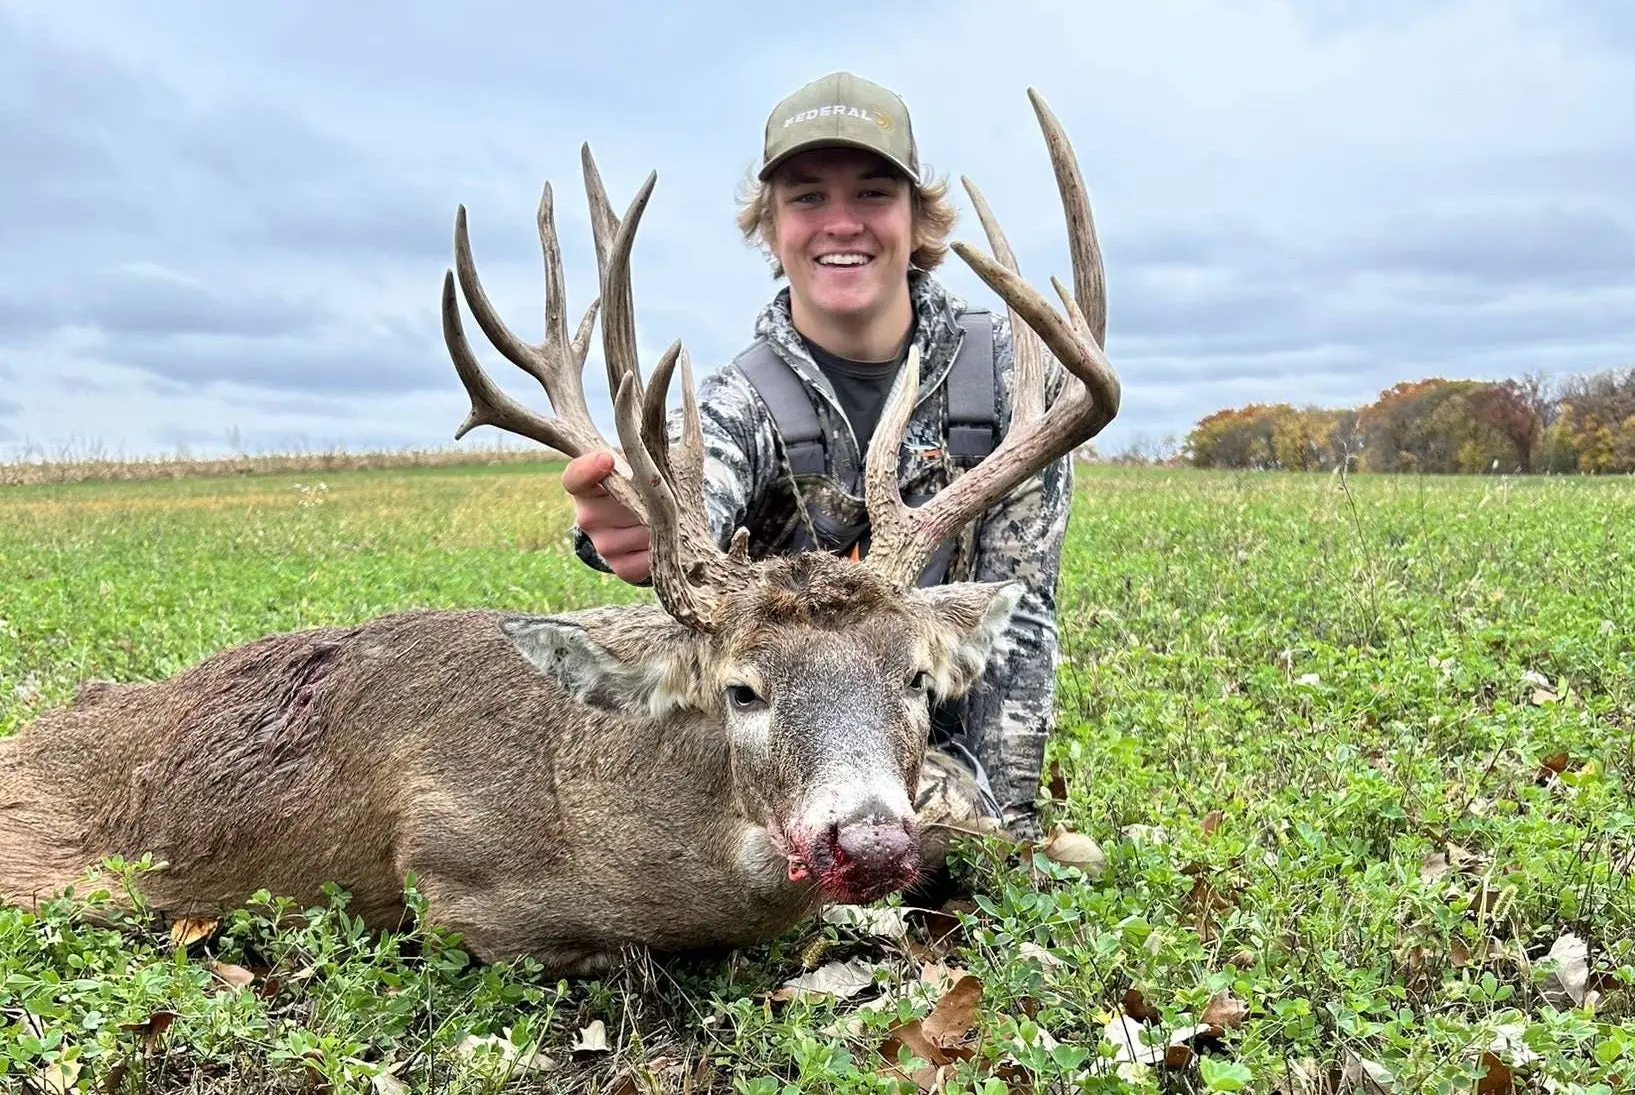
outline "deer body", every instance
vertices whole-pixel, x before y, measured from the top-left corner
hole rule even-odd
[[[725,735],[707,717],[682,712],[659,718],[588,708],[516,650],[494,612],[418,612],[384,617],[359,627],[319,629],[266,638],[225,651],[165,682],[99,689],[0,744],[0,899],[16,902],[61,889],[104,855],[149,853],[169,865],[139,883],[153,906],[176,916],[218,915],[262,889],[312,902],[327,879],[352,891],[352,911],[377,929],[401,924],[404,875],[413,871],[433,919],[465,934],[474,951],[491,960],[526,953],[579,968],[635,942],[666,950],[745,943],[777,934],[807,911],[815,896],[810,886],[790,882],[762,827],[743,816],[733,798]]]

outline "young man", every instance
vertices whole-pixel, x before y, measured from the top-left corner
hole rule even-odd
[[[930,273],[943,261],[954,215],[943,185],[924,179],[906,106],[894,93],[843,71],[807,84],[777,106],[767,121],[761,167],[743,202],[738,222],[747,240],[761,244],[788,285],[760,313],[751,347],[699,384],[699,407],[706,446],[705,491],[711,526],[723,546],[738,525],[749,528],[752,556],[820,549],[858,556],[868,545],[861,479],[866,451],[894,378],[912,343],[921,349],[921,396],[906,433],[900,487],[908,504],[917,505],[977,462],[996,444],[1009,420],[1010,331],[1007,314],[972,308],[949,293]],[[919,584],[1021,578],[1028,588],[984,680],[963,703],[939,708],[917,808],[922,816],[972,824],[995,818],[1018,835],[1032,835],[1045,741],[1052,725],[1056,650],[1055,587],[1072,486],[1071,458],[1066,456],[1014,490],[930,564]],[[605,452],[572,460],[562,479],[576,506],[575,543],[583,561],[637,584],[648,580],[648,531],[599,487],[613,463]]]

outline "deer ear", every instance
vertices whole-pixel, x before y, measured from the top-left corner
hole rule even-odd
[[[560,685],[577,700],[595,708],[627,714],[644,714],[658,718],[678,708],[702,706],[703,694],[698,635],[655,606],[615,606],[548,616],[505,616],[500,625],[503,632],[531,666]]]
[[[933,692],[941,698],[950,699],[964,694],[983,674],[992,655],[1001,645],[1015,610],[1025,590],[1021,581],[987,583],[965,582],[914,590],[912,595],[928,610],[934,621],[931,645]]]

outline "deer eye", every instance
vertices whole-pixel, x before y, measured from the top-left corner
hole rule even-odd
[[[912,678],[909,684],[910,690],[916,693],[921,693],[926,691],[930,686],[931,680],[929,672],[925,671],[919,671]]]
[[[728,687],[727,692],[729,700],[735,708],[742,710],[750,709],[764,702],[752,687],[742,684],[736,684]]]

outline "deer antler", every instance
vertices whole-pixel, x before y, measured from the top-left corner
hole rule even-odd
[[[582,161],[598,260],[601,294],[588,308],[573,338],[568,336],[563,306],[563,277],[550,184],[544,186],[537,217],[546,275],[546,339],[538,346],[523,342],[501,322],[484,292],[472,259],[463,204],[456,212],[455,269],[474,318],[502,354],[540,382],[557,416],[545,419],[501,391],[485,374],[465,338],[455,291],[455,271],[446,272],[441,303],[445,342],[473,406],[454,437],[486,424],[541,442],[571,457],[610,448],[592,419],[584,394],[582,371],[598,306],[602,313],[604,358],[624,457],[603,486],[615,500],[639,516],[650,530],[652,583],[664,608],[680,622],[706,631],[714,628],[721,595],[748,585],[751,575],[744,529],[735,535],[730,553],[722,551],[708,530],[702,495],[703,443],[689,360],[680,342],[671,343],[655,367],[651,385],[644,386],[640,377],[630,281],[630,255],[638,226],[657,179],[650,173],[622,219],[614,217],[588,145],[582,147]],[[672,453],[665,430],[665,405],[672,373],[679,362],[683,388],[683,431]]]
[[[872,527],[872,547],[862,564],[901,586],[911,585],[937,546],[1021,482],[1100,432],[1117,414],[1121,386],[1102,350],[1106,319],[1105,290],[1101,255],[1080,170],[1062,127],[1037,92],[1027,90],[1045,137],[1064,208],[1074,269],[1075,293],[1071,296],[1055,277],[1052,282],[1067,314],[1065,318],[1021,277],[1015,256],[981,194],[968,178],[963,179],[997,259],[957,241],[952,248],[1008,304],[1014,343],[1013,413],[1007,435],[980,464],[919,508],[909,508],[898,490],[899,448],[920,382],[917,348],[912,349],[894,385],[865,465],[865,497]],[[1082,383],[1067,386],[1053,405],[1045,410],[1044,346]]]

